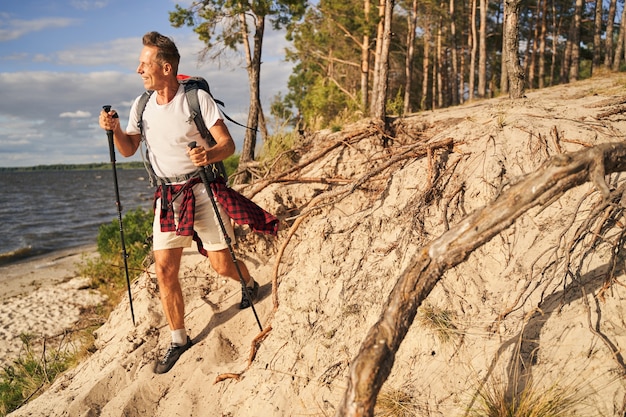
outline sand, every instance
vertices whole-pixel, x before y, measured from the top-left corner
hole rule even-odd
[[[91,245],[62,250],[0,267],[0,285],[3,289],[0,295],[0,366],[8,365],[23,351],[24,347],[19,335],[28,334],[39,338],[55,336],[72,327],[78,320],[82,309],[102,302],[102,294],[88,288],[89,279],[78,274],[78,264],[84,260],[97,255],[95,246]]]
[[[184,253],[180,274],[186,305],[185,325],[194,343],[168,374],[154,375],[153,366],[171,341],[152,268],[131,284],[136,322],[132,325],[126,296],[96,333],[95,352],[59,377],[46,391],[13,413],[11,417],[127,416],[322,417],[335,416],[353,373],[351,365],[371,327],[378,319],[399,276],[414,265],[413,256],[450,226],[462,223],[468,214],[491,203],[500,191],[540,168],[547,158],[626,138],[626,119],[621,104],[626,93],[626,78],[619,74],[528,93],[528,98],[513,103],[504,98],[481,101],[464,106],[417,114],[405,120],[407,136],[399,135],[391,150],[380,147],[380,137],[370,136],[352,142],[366,122],[343,132],[328,132],[312,138],[314,162],[297,173],[309,181],[273,183],[254,196],[255,202],[275,214],[300,217],[285,221],[277,239],[251,234],[240,238],[238,252],[262,288],[255,308],[267,332],[253,351],[253,342],[260,334],[251,310],[239,311],[240,286],[217,276],[202,257],[191,250]],[[422,306],[444,313],[440,322],[418,313],[394,358],[394,366],[380,394],[402,394],[413,415],[437,417],[465,417],[480,404],[483,390],[533,391],[544,398],[558,387],[577,401],[571,416],[626,416],[626,367],[622,356],[626,345],[626,280],[622,256],[614,266],[611,255],[622,250],[623,208],[612,215],[615,221],[599,228],[595,211],[603,197],[587,183],[519,217],[515,223],[468,256],[465,262],[445,272]],[[452,149],[416,153],[378,176],[336,198],[341,185],[313,182],[313,178],[349,178],[356,182],[414,143],[438,144],[450,137],[455,142]],[[37,274],[24,267],[23,273],[30,276],[7,302],[23,302],[19,316],[35,315],[35,305],[48,303],[50,309],[75,300],[83,290],[68,298],[46,295],[50,288],[37,288]],[[626,181],[623,174],[606,176],[612,187],[622,187]],[[73,274],[61,274],[57,287],[81,278]],[[327,154],[319,151],[334,143],[342,144]],[[39,299],[23,300],[44,290]],[[588,249],[595,235],[603,237]],[[0,312],[3,323],[9,314]]]

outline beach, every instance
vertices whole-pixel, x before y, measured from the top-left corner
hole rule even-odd
[[[78,264],[84,260],[97,255],[95,244],[65,249],[2,266],[0,266],[0,284],[3,290],[0,296],[0,366],[5,366],[18,356],[23,348],[20,338],[20,334],[31,334],[35,336],[46,337],[57,335],[70,328],[78,321],[82,308],[95,305],[102,301],[102,295],[88,287],[89,279],[78,274]]]

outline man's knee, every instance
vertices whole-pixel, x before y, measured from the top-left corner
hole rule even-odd
[[[211,263],[213,268],[219,275],[228,276],[232,275],[232,262],[220,261],[219,261]]]
[[[233,273],[234,265],[231,257],[228,251],[224,250],[222,251],[212,252],[209,257],[210,259],[211,265],[216,272],[221,275],[226,276],[231,276]]]
[[[155,251],[155,270],[158,279],[161,283],[166,284],[177,280],[180,266],[180,254],[178,250],[173,250]]]

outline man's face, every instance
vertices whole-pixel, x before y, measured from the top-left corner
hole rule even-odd
[[[157,48],[149,46],[144,46],[140,54],[139,61],[139,65],[136,72],[141,76],[146,90],[158,90],[164,86],[166,77],[165,76],[164,69],[160,64],[156,62]]]

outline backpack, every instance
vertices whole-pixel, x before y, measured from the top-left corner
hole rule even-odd
[[[189,123],[193,119],[200,134],[208,143],[211,147],[217,143],[204,122],[201,112],[198,97],[198,89],[204,90],[212,97],[208,83],[204,78],[196,76],[192,77],[181,74],[177,76],[179,83],[183,85],[190,112]],[[171,179],[162,179],[157,176],[149,161],[147,145],[146,148],[146,154],[144,160],[144,164],[149,175],[152,186],[168,181],[172,182],[185,181],[197,174],[195,173]],[[136,109],[136,113],[138,122],[138,126],[141,132],[142,140],[145,139],[143,128],[143,114],[148,101],[154,90],[147,90],[140,97]],[[213,173],[214,176],[221,176],[226,182],[228,178],[224,164],[221,161],[212,164],[208,167],[208,171]],[[234,123],[241,125],[226,115],[222,112],[225,118]],[[214,99],[217,104],[224,107],[224,102]]]

